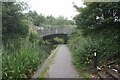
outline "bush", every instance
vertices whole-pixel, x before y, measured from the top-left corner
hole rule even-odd
[[[64,39],[56,37],[55,36],[54,41],[55,41],[62,44],[65,42]]]
[[[92,64],[93,56],[94,51],[97,51],[98,59],[99,62],[101,63],[107,61],[108,59],[112,59],[119,58],[120,55],[118,54],[120,51],[119,45],[120,46],[118,43],[118,41],[119,37],[118,39],[119,34],[117,33],[120,31],[114,28],[111,29],[102,29],[100,30],[99,28],[99,31],[95,30],[93,30],[90,32],[86,34],[80,30],[77,30],[72,34],[70,39],[68,43],[69,46],[71,51],[76,64],[79,64],[79,66],[83,64],[84,65]]]
[[[31,77],[31,75],[33,72],[34,71],[38,68],[38,66],[42,63],[46,56],[45,52],[41,49],[38,49],[38,47],[37,43],[35,44],[31,43],[27,41],[23,41],[24,43],[24,44],[19,52],[14,54],[9,54],[9,56],[5,50],[3,50],[3,56],[2,60],[3,58],[2,62],[3,61],[2,63],[3,71],[2,70],[3,74],[2,72],[3,76],[2,74],[3,79],[11,79],[11,80],[15,78],[27,78]]]

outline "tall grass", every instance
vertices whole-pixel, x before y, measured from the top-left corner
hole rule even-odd
[[[23,41],[24,45],[23,44],[20,50],[20,51],[13,53],[8,54],[6,50],[3,50],[2,63],[2,68],[3,66],[2,73],[3,71],[2,75],[3,79],[7,80],[5,79],[7,79],[11,80],[10,79],[12,80],[16,78],[30,78],[33,73],[39,66],[44,60],[46,58],[46,54],[43,50],[38,47],[38,43],[37,42],[33,43],[31,43],[28,41]]]

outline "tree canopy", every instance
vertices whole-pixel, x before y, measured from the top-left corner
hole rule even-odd
[[[14,38],[18,36],[20,37],[24,37],[27,36],[28,32],[28,26],[26,22],[24,20],[24,16],[23,16],[21,4],[14,3],[10,2],[11,3],[2,3],[2,28],[3,28],[2,32],[3,36],[1,37],[3,37],[3,41],[7,40],[11,38]]]
[[[78,8],[77,6],[77,8],[80,13],[81,14],[79,14],[75,17],[76,23],[78,26],[82,26],[80,27],[84,29],[91,28],[105,27],[109,26],[109,27],[114,25],[117,26],[120,24],[120,2],[116,3],[85,3],[86,7],[84,8]]]
[[[47,25],[49,26],[50,25],[74,25],[74,22],[70,20],[67,20],[69,19],[62,17],[64,16],[60,16],[57,18],[53,17],[52,15],[48,16],[45,16],[41,14],[39,14],[35,11],[29,11],[29,12],[25,14],[26,18],[28,18],[28,20],[32,21],[33,24],[37,26],[42,26],[43,27]]]

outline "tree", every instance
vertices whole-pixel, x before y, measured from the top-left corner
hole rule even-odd
[[[17,37],[26,37],[28,33],[28,26],[26,22],[24,21],[24,17],[22,12],[22,8],[20,4],[11,2],[9,3],[2,3],[2,15],[3,13],[2,18],[2,34],[3,34],[2,38],[4,43],[6,43],[9,39],[13,39]]]
[[[85,2],[86,6],[85,8],[79,8],[79,10],[77,6],[77,10],[81,13],[80,14],[76,16],[75,21],[76,19],[76,23],[78,26],[82,26],[80,27],[84,29],[90,28],[94,28],[111,26],[116,25],[117,27],[119,23],[120,25],[120,14],[119,16],[120,12],[120,2],[116,3],[86,3]]]
[[[47,20],[46,22],[46,17],[41,14],[40,15],[35,11],[29,11],[29,12],[25,14],[25,15],[28,20],[29,21],[30,21],[36,26],[44,26],[42,25],[46,24]]]
[[[60,16],[57,18],[53,17],[52,15],[45,17],[44,15],[40,14],[40,15],[36,13],[38,12],[34,11],[29,11],[29,12],[25,14],[25,15],[28,20],[29,21],[30,21],[36,26],[48,27],[52,26],[52,27],[57,25],[61,26],[68,25],[74,25],[74,22],[70,20],[68,20],[62,16]]]
[[[77,26],[76,30],[74,32],[71,36],[69,42],[69,44],[71,52],[73,52],[73,56],[76,63],[76,65],[81,66],[81,65],[92,64],[93,56],[93,52],[96,51],[97,51],[97,56],[98,54],[97,60],[98,58],[98,64],[100,65],[102,64],[103,66],[103,62],[106,63],[109,61],[116,60],[114,59],[119,59],[120,55],[119,56],[120,50],[120,15],[120,2],[116,3],[104,3],[93,2],[89,3],[85,3],[86,7],[82,8],[80,8],[76,6],[73,6],[78,10],[79,14],[73,19],[75,19]]]

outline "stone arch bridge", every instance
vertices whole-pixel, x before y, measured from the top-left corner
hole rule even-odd
[[[43,38],[43,40],[44,40],[56,37],[66,37],[70,35],[73,31],[74,28],[72,27],[53,27],[49,28],[39,29],[37,30],[39,37]]]

